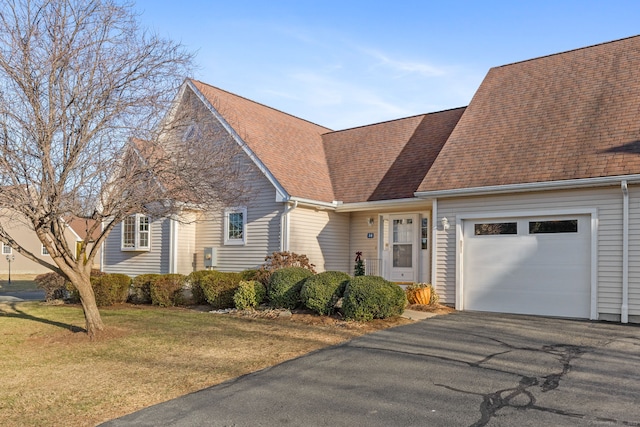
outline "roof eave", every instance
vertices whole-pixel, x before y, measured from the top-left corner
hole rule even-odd
[[[408,209],[417,208],[425,208],[425,198],[404,198],[402,199],[395,199],[374,201],[343,203],[337,206],[336,211],[339,212],[351,212],[364,211],[379,210],[395,208],[404,208]]]
[[[572,189],[605,186],[610,186],[625,181],[629,183],[640,183],[640,174],[631,174],[629,175],[621,175],[600,177],[550,181],[501,185],[452,189],[429,191],[421,191],[413,193],[416,198],[425,199],[429,199],[496,194],[538,191]]]
[[[300,197],[291,196],[281,200],[284,202],[289,202],[296,203],[299,205],[321,209],[337,210],[335,209],[342,204],[338,201],[327,202],[314,200]]]

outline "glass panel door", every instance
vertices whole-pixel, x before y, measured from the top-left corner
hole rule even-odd
[[[392,226],[392,262],[394,268],[412,268],[414,229],[413,218],[404,218],[400,219],[393,219]]]

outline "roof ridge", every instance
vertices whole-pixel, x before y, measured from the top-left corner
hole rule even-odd
[[[337,133],[374,126],[384,124],[415,118],[423,116],[426,116],[456,110],[466,108],[466,106],[460,106],[462,107],[457,107],[436,111],[426,113],[422,113],[404,117],[397,118],[395,119],[385,120],[378,122],[367,124],[339,130],[334,130],[322,135]]]
[[[513,65],[525,63],[545,58],[547,58],[570,53],[588,49],[604,45],[616,43],[640,37],[640,34],[631,36],[590,45],[567,50],[566,51],[558,52],[553,53],[523,60],[517,61],[512,62],[493,67],[490,69],[497,69]]]
[[[327,127],[308,120],[283,111],[279,109],[275,108],[248,98],[218,87],[207,83],[197,79],[191,78],[189,80],[193,81],[226,93],[230,95],[244,100],[276,112],[280,113],[298,120],[303,121],[318,127],[325,129],[330,132],[333,132],[333,130]]]

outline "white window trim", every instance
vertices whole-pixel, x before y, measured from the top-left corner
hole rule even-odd
[[[46,246],[45,248],[44,244],[41,244],[41,255],[44,256],[50,256],[50,255],[47,251]]]
[[[11,246],[8,245],[3,242],[2,245],[2,255],[11,255],[13,254],[13,250]],[[8,249],[8,252],[5,250]]]
[[[247,241],[247,207],[235,207],[233,208],[226,208],[224,214],[224,245],[246,245]],[[229,216],[234,213],[242,213],[243,220],[242,239],[233,239],[229,238]]]
[[[129,246],[125,247],[124,241],[125,237],[125,227],[124,225],[125,221],[122,221],[121,226],[121,251],[150,251],[151,245],[151,220],[149,216],[142,214],[134,214],[129,217],[135,217],[134,242],[134,246],[130,247]],[[147,238],[148,246],[140,246],[140,218],[148,218],[149,230],[145,232],[148,234]]]

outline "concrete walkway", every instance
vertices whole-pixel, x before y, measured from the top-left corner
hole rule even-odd
[[[424,320],[438,315],[436,313],[420,311],[410,310],[405,310],[401,317],[407,318],[407,319],[419,321],[420,320]]]

